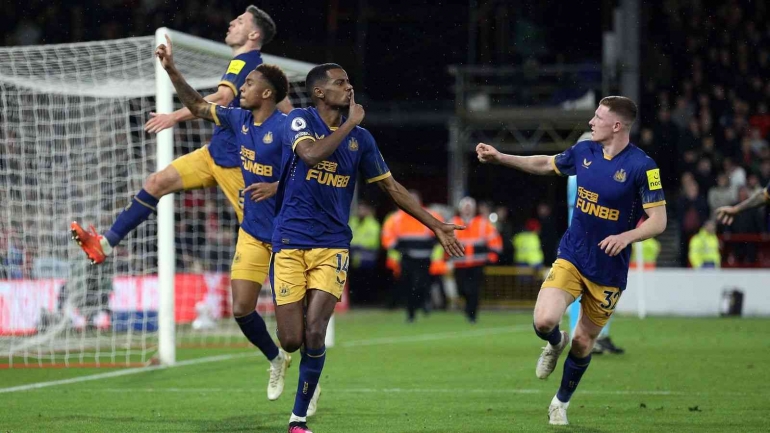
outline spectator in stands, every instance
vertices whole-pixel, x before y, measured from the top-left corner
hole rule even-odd
[[[742,186],[746,185],[746,172],[744,168],[736,164],[732,158],[725,158],[723,165],[725,173],[727,174],[730,180],[730,186],[736,190]]]
[[[737,193],[729,184],[729,177],[724,173],[720,173],[717,177],[717,184],[708,191],[708,203],[712,214],[719,207],[732,205],[735,201],[737,197]]]
[[[700,191],[707,192],[715,185],[714,173],[712,171],[712,163],[710,159],[705,157],[703,157],[698,160],[694,174],[695,179],[698,184]]]
[[[682,193],[677,204],[677,215],[679,216],[680,238],[680,265],[687,268],[687,248],[690,238],[697,233],[709,216],[710,212],[706,200],[700,193],[698,185],[690,173],[686,173],[682,178]]]
[[[689,243],[689,249],[688,258],[693,269],[710,268],[719,268],[721,265],[721,258],[719,250],[719,241],[715,233],[716,228],[716,224],[714,220],[707,220],[697,234],[693,236]]]
[[[759,179],[760,185],[767,185],[770,181],[770,159],[763,159],[760,164],[759,169]]]
[[[549,265],[556,260],[558,246],[561,236],[557,227],[556,219],[552,214],[552,209],[550,205],[546,203],[539,203],[537,207],[537,217],[541,227],[540,236],[542,244],[543,254],[543,259],[544,263]]]
[[[761,233],[765,231],[764,222],[764,206],[759,208],[751,209],[736,215],[735,216],[732,224],[726,228],[726,232],[738,234],[748,234]],[[736,262],[743,264],[751,264],[755,262],[757,257],[757,247],[755,243],[749,242],[744,243],[737,243],[734,248],[733,252]],[[738,194],[737,201],[732,203],[734,205],[742,202],[748,199],[751,195],[747,186],[743,186],[738,189]]]
[[[514,228],[512,223],[509,218],[509,209],[505,206],[496,206],[494,214],[496,217],[496,221],[493,221],[494,225],[501,236],[503,244],[502,252],[499,258],[498,264],[503,265],[513,265],[513,246],[512,239],[514,235]]]
[[[0,232],[0,280],[5,279],[23,279],[24,252],[18,244],[16,235],[12,236],[8,233]]]
[[[667,106],[663,106],[658,113],[657,121],[653,129],[654,141],[654,145],[650,153],[651,158],[658,163],[663,180],[663,184],[673,184],[677,177],[677,147],[679,140],[679,131],[677,127],[671,120],[671,114]]]

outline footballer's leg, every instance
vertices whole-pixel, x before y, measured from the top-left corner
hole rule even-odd
[[[549,424],[556,425],[568,425],[567,411],[571,397],[577,388],[583,375],[589,366],[594,345],[601,331],[602,327],[594,323],[589,319],[588,314],[581,314],[572,342],[571,349],[563,366],[563,374],[558,392],[553,398],[549,407]]]
[[[545,287],[540,290],[534,311],[534,318],[533,322],[536,335],[547,343],[538,359],[536,367],[536,376],[541,379],[545,379],[553,372],[561,354],[569,343],[569,336],[567,332],[559,329],[559,325],[566,309],[575,299],[571,294],[561,289],[550,287]]]
[[[307,305],[304,348],[299,369],[299,381],[294,406],[290,420],[289,432],[295,431],[300,432],[307,431],[307,416],[310,416],[309,407],[314,396],[317,404],[316,393],[318,389],[318,384],[325,361],[326,356],[325,339],[328,324],[338,300],[336,296],[321,290],[309,290],[307,294],[308,307]]]
[[[262,317],[256,312],[256,308],[260,291],[268,273],[271,254],[271,248],[269,244],[259,241],[244,230],[240,228],[236,250],[231,268],[231,281],[233,301],[233,314],[236,322],[247,339],[263,353],[270,363],[267,393],[269,400],[275,400],[283,393],[285,373],[291,362],[291,357],[284,351],[278,348],[271,336]]]
[[[150,217],[156,210],[159,199],[168,194],[180,191],[208,187],[216,185],[216,181],[211,173],[209,162],[210,156],[207,149],[204,147],[196,151],[178,158],[161,171],[151,174],[145,181],[144,188],[135,195],[132,200],[116,219],[110,229],[100,236],[92,226],[87,231],[76,222],[71,223],[72,237],[81,247],[93,264],[102,263],[120,241],[142,223]]]
[[[553,264],[540,290],[534,311],[534,319],[533,324],[536,335],[547,343],[538,359],[536,366],[536,376],[541,379],[546,379],[553,371],[561,354],[569,342],[568,333],[559,329],[560,322],[567,308],[580,294],[583,289],[582,277],[575,267],[568,261],[558,258]]]

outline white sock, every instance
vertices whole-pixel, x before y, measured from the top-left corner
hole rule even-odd
[[[562,402],[558,399],[556,395],[555,395],[552,400],[550,404],[552,405],[556,405],[563,406],[566,408],[569,406],[569,402]]]
[[[107,256],[111,254],[113,248],[112,247],[109,243],[109,242],[104,236],[100,239],[100,243],[102,248],[103,253]]]
[[[290,418],[290,423],[295,422],[299,422],[306,423],[306,417],[299,417],[292,413],[292,414]]]

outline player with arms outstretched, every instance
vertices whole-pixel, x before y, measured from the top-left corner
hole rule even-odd
[[[454,256],[462,256],[462,248],[454,235],[454,230],[462,227],[440,222],[423,209],[392,176],[371,134],[358,126],[365,116],[362,106],[355,103],[353,88],[345,71],[338,64],[323,64],[312,69],[307,75],[306,86],[310,92],[315,108],[295,109],[288,115],[285,125],[283,166],[277,205],[279,209],[273,236],[273,257],[270,275],[275,299],[279,338],[284,349],[291,353],[302,347],[298,388],[288,430],[292,433],[310,433],[306,423],[306,413],[312,396],[317,392],[319,379],[325,362],[325,336],[328,324],[345,285],[349,260],[349,247],[352,236],[348,223],[350,209],[359,170],[368,183],[376,183],[402,209],[430,228],[448,253]]]
[[[219,127],[231,132],[240,150],[240,166],[246,186],[243,217],[231,270],[231,279],[233,298],[233,315],[243,333],[252,344],[259,348],[270,362],[270,376],[267,390],[268,400],[276,400],[283,391],[285,374],[291,360],[289,355],[277,347],[267,329],[264,321],[255,310],[262,284],[266,279],[272,250],[270,245],[273,229],[273,220],[275,213],[275,194],[278,183],[282,151],[277,139],[282,133],[286,115],[276,109],[276,102],[284,99],[288,91],[288,80],[282,70],[276,66],[263,64],[248,73],[242,86],[238,89],[240,107],[226,107],[208,102],[186,82],[173,63],[171,40],[166,36],[167,44],[158,46],[156,53],[173,84],[180,100],[194,116],[213,122]]]
[[[484,163],[494,163],[538,175],[577,175],[578,196],[570,227],[561,240],[557,257],[540,290],[534,311],[534,328],[537,336],[548,342],[537,362],[536,374],[539,379],[546,379],[554,370],[560,355],[569,342],[568,332],[558,330],[565,309],[582,294],[581,314],[564,367],[561,384],[549,407],[549,423],[556,425],[568,425],[566,412],[571,398],[590,362],[592,348],[603,327],[609,319],[626,285],[632,243],[654,237],[663,232],[666,226],[666,209],[660,174],[655,162],[636,146],[630,143],[629,134],[637,113],[636,103],[627,98],[616,95],[602,99],[591,121],[591,139],[579,142],[563,153],[553,156],[532,156],[526,157],[502,154],[491,146],[479,142],[476,149],[479,160]],[[636,227],[644,211],[649,218]]]
[[[92,226],[87,231],[76,222],[71,223],[72,236],[76,240],[93,264],[102,263],[120,241],[154,213],[159,199],[167,194],[219,185],[236,212],[237,218],[241,222],[243,214],[240,202],[243,193],[244,183],[239,167],[241,163],[240,152],[235,133],[229,129],[217,126],[208,145],[175,160],[163,170],[152,174],[147,178],[143,189],[139,191],[109,229],[100,236]],[[220,81],[217,92],[204,98],[209,102],[223,106],[240,107],[239,91],[249,73],[262,63],[261,48],[272,40],[276,32],[276,25],[268,14],[254,6],[249,6],[244,13],[231,21],[225,41],[233,50],[233,57]],[[157,133],[178,123],[195,117],[187,107],[170,114],[151,113],[152,118],[145,124],[145,130],[151,133]],[[291,105],[285,97],[279,107],[285,112],[290,111]]]
[[[735,216],[744,211],[765,205],[770,202],[770,184],[769,182],[765,189],[756,191],[752,196],[737,205],[720,207],[716,209],[716,219],[726,225],[731,225]]]

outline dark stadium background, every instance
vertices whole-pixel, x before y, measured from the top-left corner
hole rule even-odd
[[[419,189],[427,202],[447,203],[447,123],[453,111],[452,79],[447,66],[457,64],[520,65],[526,55],[519,46],[536,51],[539,63],[600,63],[602,25],[608,23],[613,1],[593,2],[466,1],[376,1],[372,0],[290,1],[174,1],[132,0],[51,2],[34,0],[27,2],[8,1],[0,5],[0,41],[5,45],[27,44],[30,40],[21,29],[26,25],[38,26],[40,43],[49,44],[149,35],[162,26],[219,41],[224,39],[228,22],[252,3],[270,13],[278,25],[278,35],[264,50],[272,54],[318,63],[332,61],[343,65],[351,75],[360,101],[368,111],[364,125],[372,131],[395,175],[405,186]],[[525,177],[508,170],[476,170],[472,162],[468,194],[508,205],[513,211],[513,220],[522,220],[530,215],[537,200],[551,200],[558,205],[563,202],[563,181]],[[373,188],[365,188],[362,197],[377,204],[380,217],[392,206]],[[476,3],[478,14],[476,47],[469,47],[470,5]],[[423,121],[399,121],[405,114]],[[543,186],[548,186],[548,196],[542,196]],[[511,185],[504,189],[493,187],[501,184]]]

